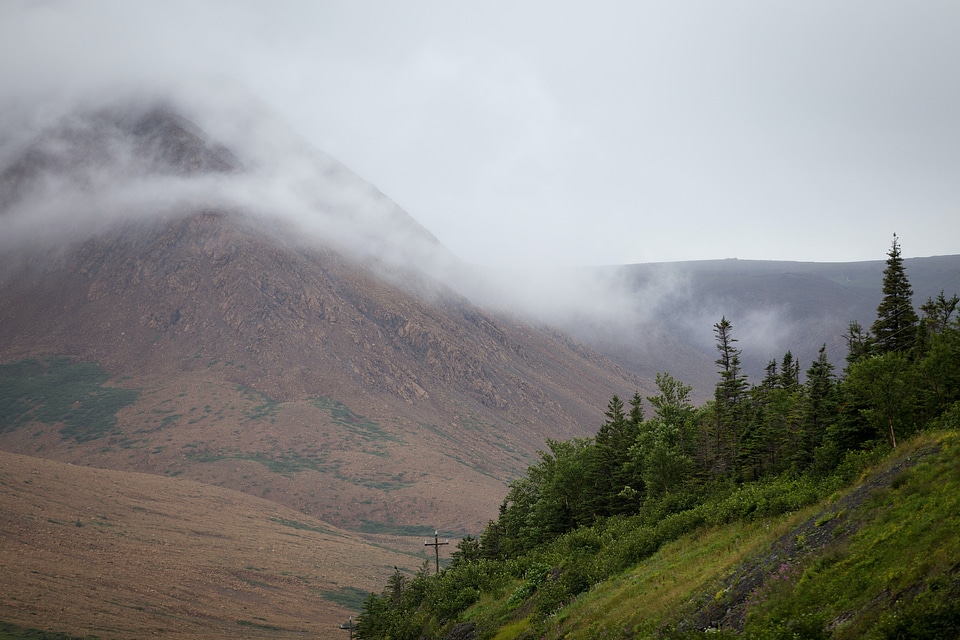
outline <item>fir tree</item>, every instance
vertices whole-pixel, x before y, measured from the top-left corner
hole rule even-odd
[[[877,354],[910,352],[916,343],[919,319],[912,303],[912,288],[906,275],[897,236],[894,235],[892,246],[889,252],[883,278],[883,299],[877,309],[877,317],[871,328],[874,343],[872,351]]]
[[[613,396],[605,413],[606,421],[601,425],[595,440],[595,468],[590,470],[594,477],[593,484],[596,490],[593,506],[597,515],[611,515],[628,511],[634,507],[634,500],[619,496],[627,485],[638,490],[637,482],[630,466],[630,447],[634,445],[643,423],[642,398],[638,393],[634,393],[629,414],[625,414],[623,402],[617,395]]]
[[[719,368],[720,379],[715,388],[714,418],[715,463],[721,471],[727,469],[732,461],[736,459],[739,453],[740,439],[746,406],[747,382],[741,371],[740,350],[734,346],[737,341],[732,334],[732,324],[724,317],[714,327],[718,350],[721,356],[715,361]]]
[[[828,428],[834,423],[837,411],[836,384],[833,375],[834,368],[826,356],[826,344],[820,348],[817,358],[806,372],[802,412],[802,433],[800,446],[797,452],[797,462],[803,468],[812,463],[815,449],[821,445]]]

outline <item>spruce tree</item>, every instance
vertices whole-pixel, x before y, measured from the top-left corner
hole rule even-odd
[[[606,421],[602,424],[595,439],[595,467],[589,471],[594,476],[593,483],[595,494],[592,506],[597,515],[611,515],[631,510],[635,506],[633,500],[621,498],[620,494],[627,485],[634,489],[640,489],[629,465],[630,459],[630,447],[634,445],[643,423],[642,397],[636,392],[630,404],[630,412],[626,414],[622,400],[616,394],[612,397],[605,412]]]
[[[872,351],[877,354],[894,353],[909,353],[916,342],[919,319],[912,303],[912,288],[906,275],[897,236],[894,235],[892,246],[888,254],[883,279],[883,299],[877,309],[877,317],[871,328],[873,339]]]
[[[745,417],[747,389],[747,381],[741,370],[740,351],[734,345],[738,340],[732,336],[732,324],[724,317],[714,327],[718,350],[721,356],[715,361],[719,367],[720,381],[716,384],[714,409],[715,413],[714,435],[716,447],[715,456],[715,463],[720,471],[726,471],[739,454],[740,441]]]
[[[837,412],[836,385],[833,374],[834,368],[826,357],[826,347],[824,343],[819,350],[817,358],[807,370],[802,409],[802,434],[800,447],[797,452],[797,461],[801,467],[806,467],[813,462],[814,452],[821,444],[828,429],[835,421]]]

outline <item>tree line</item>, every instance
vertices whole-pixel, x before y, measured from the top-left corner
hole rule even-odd
[[[489,522],[478,539],[467,535],[457,547],[450,568],[430,577],[425,568],[409,582],[398,570],[382,595],[371,594],[360,617],[360,637],[405,637],[390,620],[413,632],[438,615],[447,619],[473,602],[501,567],[505,567],[576,531],[614,521],[655,528],[682,513],[693,524],[709,516],[691,516],[710,499],[719,500],[744,487],[781,482],[804,487],[837,473],[849,458],[867,450],[888,450],[917,431],[941,422],[960,423],[960,323],[955,314],[960,297],[940,294],[915,309],[898,239],[894,236],[883,273],[883,297],[869,330],[851,321],[846,336],[848,351],[842,372],[836,372],[823,346],[801,377],[801,363],[789,352],[767,364],[762,381],[751,386],[742,370],[733,323],[724,316],[714,326],[718,376],[712,400],[695,407],[690,399],[691,387],[664,372],[656,376],[656,394],[643,398],[638,392],[625,402],[615,394],[610,400],[596,436],[561,441],[551,439],[524,476],[511,482],[496,519]],[[567,586],[568,596],[590,584]],[[653,415],[645,415],[644,399]]]

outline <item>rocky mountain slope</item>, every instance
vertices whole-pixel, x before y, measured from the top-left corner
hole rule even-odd
[[[101,366],[114,385],[138,392],[136,401],[118,410],[116,427],[65,436],[60,422],[46,423],[30,413],[9,415],[0,435],[2,449],[82,464],[181,476],[264,496],[341,526],[388,531],[420,526],[475,533],[495,513],[507,480],[520,473],[545,439],[587,435],[600,423],[607,399],[644,387],[634,376],[559,333],[485,312],[434,279],[422,264],[377,252],[348,252],[346,246],[376,232],[397,232],[406,249],[423,245],[443,254],[433,238],[371,188],[322,157],[313,164],[308,201],[316,205],[315,227],[336,226],[333,236],[312,235],[282,212],[254,210],[252,199],[233,204],[225,194],[263,178],[254,160],[240,159],[166,106],[136,111],[105,111],[60,125],[31,141],[2,174],[5,226],[24,238],[6,252],[0,291],[0,363],[39,357],[38,381],[71,364],[43,360],[54,355]],[[38,217],[44,225],[56,219],[77,228],[47,235],[27,232]],[[136,184],[142,197],[157,196],[163,206],[115,193]],[[208,202],[190,200],[202,186]]]

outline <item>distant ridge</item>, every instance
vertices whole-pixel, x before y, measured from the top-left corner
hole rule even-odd
[[[621,365],[645,378],[665,370],[695,386],[698,397],[710,398],[716,379],[714,362],[716,354],[713,326],[724,316],[732,322],[746,371],[756,383],[762,376],[765,365],[772,359],[780,360],[787,349],[799,360],[804,371],[815,358],[821,345],[826,344],[830,361],[841,367],[848,349],[844,338],[851,320],[869,328],[875,318],[877,305],[881,302],[885,247],[878,247],[878,261],[833,263],[745,260],[716,260],[628,265],[603,269],[616,274],[642,305],[647,298],[652,303],[624,335],[600,335],[570,330]],[[905,269],[913,288],[915,307],[944,290],[949,295],[960,290],[960,255],[906,258]]]

